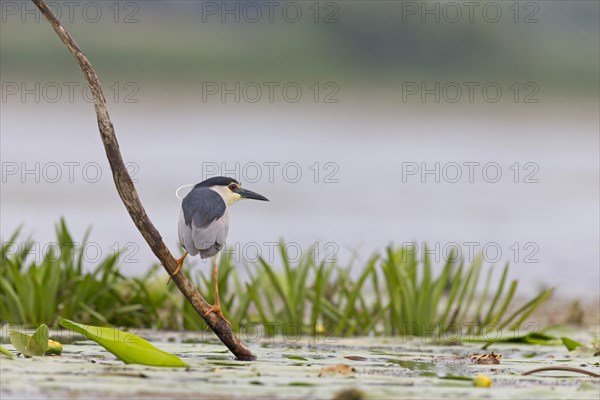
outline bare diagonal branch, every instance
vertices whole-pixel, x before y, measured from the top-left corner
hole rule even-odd
[[[123,161],[113,125],[110,119],[104,95],[97,75],[91,64],[73,39],[54,15],[44,0],[32,0],[51,25],[59,37],[76,59],[88,82],[93,95],[96,114],[100,133],[113,176],[117,191],[135,225],[165,269],[171,275],[176,269],[176,261],[163,241],[158,231],[150,220],[143,207],[135,187]],[[239,341],[232,331],[230,324],[215,313],[208,313],[211,308],[183,273],[179,273],[172,278],[181,292],[213,331],[237,358],[241,360],[253,360],[257,357]]]

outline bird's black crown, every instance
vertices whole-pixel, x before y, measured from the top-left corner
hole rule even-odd
[[[238,181],[232,178],[228,177],[218,176],[220,177],[213,177],[206,180],[200,183],[196,184],[194,188],[204,187],[221,186],[226,186],[232,183],[234,183],[240,185]]]

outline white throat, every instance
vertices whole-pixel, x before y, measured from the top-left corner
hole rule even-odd
[[[224,186],[213,186],[209,188],[219,194],[227,206],[229,206],[236,202],[236,201],[241,200],[241,196],[240,195],[236,193],[231,191],[228,187]]]

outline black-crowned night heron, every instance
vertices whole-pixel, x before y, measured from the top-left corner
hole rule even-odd
[[[260,194],[242,188],[239,182],[229,177],[213,177],[195,185],[191,191],[183,199],[179,217],[178,228],[179,241],[185,252],[177,261],[177,268],[171,276],[176,275],[181,270],[184,260],[188,254],[194,256],[199,254],[202,259],[213,257],[213,275],[215,294],[215,303],[208,313],[214,312],[223,317],[219,302],[218,281],[218,269],[220,253],[225,244],[229,225],[228,207],[239,200],[244,199],[269,200]]]

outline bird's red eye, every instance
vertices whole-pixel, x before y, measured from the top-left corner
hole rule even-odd
[[[232,191],[235,191],[237,189],[237,185],[235,184],[231,184],[227,187]]]

